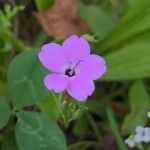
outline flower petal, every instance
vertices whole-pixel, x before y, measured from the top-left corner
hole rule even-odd
[[[65,52],[59,44],[53,43],[48,43],[50,44],[45,44],[41,49],[41,50],[38,55],[39,59],[44,66],[48,69],[54,72],[60,72],[58,73],[64,72],[64,69],[67,63],[66,55]]]
[[[135,132],[138,134],[142,134],[144,131],[144,127],[142,126],[138,126],[135,128]]]
[[[67,55],[67,59],[70,61],[82,60],[89,55],[90,55],[90,47],[87,41],[83,38],[81,37],[80,39],[78,36],[74,35],[65,40],[62,46],[66,52]]]
[[[106,69],[105,60],[101,57],[97,55],[93,55],[95,54],[91,55],[87,57],[86,57],[84,61],[79,63],[79,65],[77,66],[75,71],[81,76],[83,76],[90,80],[94,80],[99,78],[101,76],[106,72]]]
[[[84,78],[80,78],[72,77],[74,78],[70,78],[68,87],[66,89],[69,95],[70,95],[77,100],[81,101],[85,101],[88,97],[89,96],[94,92],[95,86],[93,81],[85,80]]]
[[[58,93],[64,91],[68,85],[69,81],[69,77],[65,75],[61,74],[56,74],[55,73],[47,75],[44,79],[44,83],[48,90],[53,90]]]

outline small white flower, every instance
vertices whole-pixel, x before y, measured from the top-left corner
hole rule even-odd
[[[150,142],[150,128],[149,127],[145,127],[145,128],[141,126],[137,126],[135,130],[136,132],[134,139],[136,143],[140,143],[143,142],[147,143]]]
[[[141,144],[143,143],[141,142],[148,143],[150,142],[150,127],[137,126],[135,129],[136,134],[134,135],[130,135],[125,141],[125,142],[128,146],[130,148],[134,148],[136,145]],[[148,118],[150,118],[150,112],[147,113]]]
[[[126,139],[125,140],[125,144],[128,144],[130,141],[130,139],[128,138]]]
[[[137,126],[135,130],[137,134],[140,134],[144,132],[144,127],[142,126]]]
[[[128,144],[128,145],[130,148],[134,148],[135,146],[136,145],[134,141],[130,141]]]
[[[125,144],[129,145],[127,146],[131,148],[132,148],[136,146],[136,144],[134,140],[134,138],[131,134],[125,141]]]
[[[150,137],[146,135],[144,135],[143,138],[143,142],[148,143],[150,141]]]
[[[134,141],[137,143],[141,143],[143,141],[143,137],[141,135],[137,134],[136,134],[134,138]]]
[[[135,130],[136,134],[135,133],[134,139],[136,143],[141,143],[143,141],[144,127],[140,126],[137,126]]]
[[[150,118],[150,112],[147,113],[148,118]]]
[[[147,142],[146,143],[150,142],[150,128],[149,127],[145,127],[144,129],[143,142]]]

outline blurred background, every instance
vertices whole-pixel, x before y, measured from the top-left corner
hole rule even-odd
[[[14,57],[26,51],[34,50],[39,51],[41,46],[45,43],[54,41],[60,43],[72,34],[82,36],[90,42],[91,46],[92,52],[102,56],[106,59],[108,69],[106,74],[102,78],[95,82],[96,89],[93,95],[83,104],[74,104],[77,102],[69,103],[67,107],[66,119],[62,119],[57,107],[51,95],[38,102],[33,106],[23,108],[26,110],[36,110],[55,120],[59,125],[65,134],[67,140],[68,150],[116,150],[137,149],[143,149],[150,150],[149,144],[129,146],[125,144],[124,140],[135,133],[135,128],[140,125],[149,127],[150,123],[147,117],[147,112],[150,111],[150,101],[149,97],[150,91],[150,10],[150,0],[0,0],[0,94],[9,99],[7,83],[7,77],[8,67]],[[4,127],[4,123],[0,123],[0,149],[5,150],[18,150],[15,139],[14,130],[5,130],[12,127],[8,125]],[[7,123],[6,110],[5,110],[0,116]],[[78,106],[82,111],[76,116],[78,110]],[[8,100],[12,109],[12,102]],[[0,112],[4,106],[0,106]]]

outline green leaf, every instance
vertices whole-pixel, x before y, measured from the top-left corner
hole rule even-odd
[[[87,22],[92,32],[98,36],[100,40],[104,38],[108,33],[109,32],[110,32],[113,26],[113,22],[111,20],[107,15],[105,11],[98,7],[94,6],[90,5],[92,6],[86,6],[82,4],[80,4],[79,7],[79,13],[82,18]]]
[[[3,81],[0,80],[0,95],[4,95],[6,92],[7,88],[7,84]]]
[[[127,13],[124,17],[122,21],[124,22],[128,22],[135,17],[138,17],[141,13],[142,15],[144,11],[148,9],[149,9],[150,3],[150,1],[144,0],[132,0],[132,3],[130,8]]]
[[[39,102],[38,101],[38,106],[42,112],[43,113],[49,117],[50,118],[54,118],[52,119],[57,120],[60,116],[60,107],[59,109],[54,99],[51,94],[43,100]]]
[[[55,150],[66,150],[66,142],[64,134],[62,132],[55,122],[54,122],[51,120],[50,120],[43,115],[39,113],[35,112],[22,112],[18,113],[18,121],[16,125],[16,137],[18,145],[20,149],[21,150],[50,150],[48,149]]]
[[[113,135],[115,139],[118,146],[118,149],[121,150],[126,150],[126,146],[120,134],[120,133],[116,119],[113,111],[110,107],[107,107],[106,112],[108,120],[109,125]]]
[[[123,80],[136,79],[141,78],[150,77],[150,55],[150,44],[146,43],[136,43],[127,46],[114,52],[107,55],[106,54],[105,60],[106,58],[106,64],[108,68],[106,73],[103,78],[105,80]]]
[[[82,113],[79,117],[74,123],[73,130],[73,132],[75,135],[81,137],[79,136],[83,136],[87,134],[89,130],[89,126],[87,118],[85,114],[86,113]]]
[[[7,123],[11,112],[10,109],[8,102],[7,102],[5,98],[4,100],[4,98],[0,96],[0,128],[3,128]]]
[[[133,37],[133,38],[129,41],[133,43],[134,42],[142,42],[140,41],[145,42],[149,42],[150,36],[150,30],[147,30],[141,34],[138,34]]]
[[[35,0],[36,8],[37,6],[38,11],[46,11],[49,7],[50,9],[50,5],[51,7],[54,2],[54,0]]]
[[[46,97],[48,93],[48,92],[44,86],[43,81],[43,79],[48,72],[40,63],[37,56],[37,52],[33,51],[29,51],[31,52],[25,52],[17,56],[11,63],[8,70],[8,85],[13,103],[15,107],[20,107],[29,106],[34,104],[38,101]]]
[[[103,53],[106,53],[110,51],[114,50],[118,47],[124,45],[125,43],[129,43],[132,38],[137,36],[137,34],[141,34],[147,30],[149,30],[150,28],[150,1],[144,0],[139,2],[142,2],[138,4],[133,6],[131,9],[126,15],[114,29],[102,42],[98,42],[97,45],[96,49]]]
[[[23,11],[25,7],[23,5],[19,5],[12,8],[11,9],[11,5],[7,4],[5,4],[4,9],[5,14],[8,19],[9,20],[10,20],[16,16],[19,12],[19,11]]]
[[[8,130],[7,130],[4,136],[2,143],[1,150],[10,150],[11,147],[11,150],[19,150],[19,149],[16,142],[14,128],[12,130],[12,128]]]
[[[129,103],[131,110],[129,114],[125,117],[122,127],[122,130],[124,134],[130,134],[134,132],[136,127],[136,126],[143,125],[144,125],[147,119],[147,113],[150,107],[150,101],[149,96],[142,81],[136,81],[132,86],[130,90],[129,97]]]
[[[145,150],[150,150],[150,146],[149,145],[146,149],[145,147]]]
[[[71,100],[67,101],[67,104],[64,100],[65,104],[62,108],[63,112],[62,111],[63,115],[63,118],[65,126],[68,127],[70,122],[78,117],[82,114],[85,109],[87,109],[84,105],[84,104],[76,102],[76,101],[69,99]]]

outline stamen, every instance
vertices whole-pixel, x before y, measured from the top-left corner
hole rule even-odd
[[[69,68],[70,69],[66,69],[65,74],[66,75],[68,75],[70,77],[74,76],[75,74],[74,70]]]
[[[78,62],[72,69],[71,67],[72,63],[73,62],[69,61],[70,65],[69,63],[69,69],[66,69],[65,74],[65,75],[69,75],[67,76],[71,77],[75,75],[75,71],[74,71],[77,66],[78,66],[80,62],[84,62],[81,60],[79,61]]]

